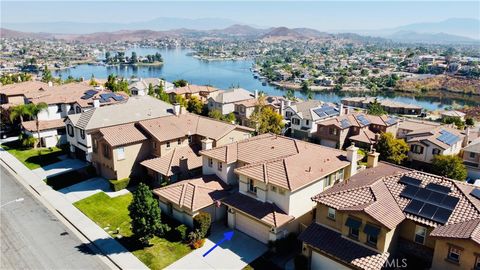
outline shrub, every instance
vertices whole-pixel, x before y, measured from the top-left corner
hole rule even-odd
[[[200,234],[200,238],[204,238],[209,232],[209,231],[211,224],[211,218],[210,214],[203,212],[201,212],[193,218],[193,224],[194,230],[199,232]]]
[[[124,179],[114,180],[110,180],[110,185],[112,190],[117,191],[121,190],[127,187],[130,181],[130,178],[122,178]]]
[[[199,230],[197,230],[189,233],[188,237],[190,241],[190,245],[192,249],[196,249],[202,247],[204,242],[204,239],[202,239],[201,234]]]
[[[191,248],[193,249],[197,249],[203,246],[205,241],[205,239],[200,239],[198,240],[197,240],[191,244]]]
[[[297,255],[294,260],[295,269],[298,270],[304,270],[308,269],[308,261],[307,257],[306,257],[302,255]]]
[[[178,241],[185,241],[187,237],[187,233],[188,227],[183,224],[178,226],[175,229],[175,239]]]

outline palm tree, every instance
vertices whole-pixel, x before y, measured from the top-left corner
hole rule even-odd
[[[38,114],[44,110],[46,110],[48,107],[47,103],[41,102],[37,104],[31,103],[27,105],[28,109],[28,114],[35,119],[36,127],[37,138],[37,142],[35,144],[34,148],[37,148],[40,143],[41,143],[40,136],[39,123]]]
[[[28,116],[30,115],[29,113],[28,106],[26,105],[18,105],[11,108],[9,118],[12,123],[18,118],[20,119],[20,123],[23,124],[24,118],[24,116]]]

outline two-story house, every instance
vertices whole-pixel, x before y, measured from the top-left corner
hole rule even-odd
[[[441,123],[423,120],[419,120],[407,118],[403,118],[405,119],[399,119],[398,127],[396,137],[402,139],[406,138],[406,137],[408,133],[420,130],[433,129],[443,124],[441,124]]]
[[[196,97],[203,102],[206,103],[208,98],[212,95],[212,93],[219,91],[217,90],[219,89],[209,86],[192,85],[188,85],[183,87],[174,88],[168,92],[171,103],[176,101],[176,96],[180,96],[187,100],[194,96]]]
[[[464,139],[464,135],[459,130],[447,127],[439,126],[440,127],[430,128],[423,130],[419,130],[408,133],[406,137],[406,141],[410,147],[410,151],[408,153],[408,159],[412,161],[430,163],[435,155],[456,155],[460,153]]]
[[[154,78],[134,78],[129,81],[129,86],[128,86],[130,93],[134,96],[139,95],[141,96],[148,95],[149,87],[151,85],[155,88],[161,85],[162,86],[164,91],[167,92],[172,91],[174,88],[173,84],[162,79]]]
[[[235,104],[238,102],[253,99],[257,99],[258,95],[250,92],[242,88],[233,88],[226,91],[220,90],[212,93],[208,99],[208,111],[216,110],[220,111],[224,115],[231,113],[235,111]]]
[[[311,199],[318,203],[316,221],[300,234],[299,238],[303,243],[302,253],[309,258],[310,269],[382,269],[386,268],[445,269],[477,269],[480,262],[480,204],[480,190],[471,185],[450,179],[381,162],[374,166],[358,173],[348,180],[338,184]]]
[[[77,158],[92,162],[92,134],[102,128],[137,122],[143,120],[156,118],[174,114],[173,106],[150,96],[135,96],[130,98],[125,102],[109,106],[97,106],[87,111],[77,114],[68,115],[65,121],[67,137],[67,140],[70,145],[70,153]]]
[[[315,136],[321,145],[341,149],[352,142],[355,142],[357,146],[367,149],[376,144],[379,136],[382,133],[391,132],[394,136],[397,132],[397,126],[398,120],[395,118],[387,115],[377,116],[360,113],[354,112],[356,113],[347,113],[318,123],[317,131]]]
[[[468,177],[475,180],[476,179],[480,179],[480,138],[476,138],[466,146],[463,149],[463,160],[468,172]]]
[[[235,103],[235,110],[234,112],[238,121],[245,126],[250,126],[251,122],[250,121],[251,116],[254,112],[256,107],[260,105],[258,99],[253,98]],[[283,110],[284,102],[287,100],[283,97],[277,96],[264,96],[263,99],[263,105],[269,107],[278,114],[282,114],[281,111]]]

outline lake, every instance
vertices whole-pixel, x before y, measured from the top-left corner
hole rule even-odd
[[[140,56],[160,52],[164,60],[164,65],[160,66],[118,66],[110,67],[84,64],[68,69],[55,71],[54,76],[60,76],[64,79],[70,75],[76,78],[81,77],[88,79],[93,75],[97,78],[107,78],[109,74],[113,73],[128,78],[132,75],[145,78],[150,77],[163,78],[170,82],[179,79],[184,79],[193,84],[203,85],[207,84],[221,89],[225,89],[238,86],[246,89],[252,91],[256,89],[264,92],[270,95],[276,95],[280,96],[285,94],[285,90],[269,85],[264,86],[259,80],[253,78],[252,72],[250,71],[253,61],[249,60],[231,61],[205,61],[197,59],[187,55],[191,51],[184,49],[134,48],[126,51],[126,55],[130,56],[133,50]],[[411,104],[415,104],[429,110],[439,109],[453,105],[475,105],[475,102],[466,100],[462,98],[452,99],[448,93],[442,96],[432,97],[414,97],[395,93],[387,95],[378,95],[379,98],[387,98],[393,100]],[[360,94],[354,93],[317,92],[314,95],[316,99],[328,102],[339,102],[343,97],[354,96],[359,96]],[[294,92],[297,97],[305,98],[300,92]]]

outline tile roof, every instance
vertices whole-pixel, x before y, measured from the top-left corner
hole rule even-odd
[[[109,145],[113,147],[135,143],[143,141],[148,139],[141,131],[136,128],[134,122],[126,124],[108,127],[99,129],[99,133],[101,134],[103,138]]]
[[[39,120],[39,129],[40,131],[52,129],[64,128],[65,126],[64,119],[57,119],[53,120]],[[33,132],[37,132],[36,121],[34,120],[30,121],[27,121],[23,122],[23,128],[28,131]]]
[[[179,207],[186,209],[189,211],[194,212],[211,205],[216,201],[221,200],[228,196],[230,187],[217,177],[214,175],[205,175],[205,176],[193,179],[185,180],[160,188],[154,190],[153,193],[162,198],[174,204]]]
[[[338,260],[348,263],[360,269],[382,269],[386,261],[390,255],[388,252],[381,253],[365,247],[358,244],[353,241],[346,239],[338,232],[327,228],[317,223],[313,223],[299,235],[298,239],[319,250],[323,253]]]
[[[468,184],[450,179],[422,172],[399,167],[391,164],[380,162],[378,167],[365,170],[355,175],[347,181],[340,183],[312,198],[313,200],[318,202],[340,210],[348,210],[349,207],[354,207],[368,214],[385,226],[391,229],[404,219],[407,218],[428,226],[435,227],[443,225],[436,222],[417,215],[413,215],[403,211],[411,200],[400,196],[400,194],[406,186],[399,182],[402,176],[408,176],[421,181],[421,186],[425,186],[430,183],[434,183],[451,188],[450,196],[459,198],[459,201],[448,220],[443,226],[464,222],[474,219],[480,218],[480,200],[474,197],[470,194],[474,187]]]
[[[244,100],[246,100],[254,98],[254,94],[242,88],[235,88],[224,91],[219,91],[213,94],[211,97],[215,102],[223,104],[238,102]]]
[[[198,153],[199,149],[188,146],[178,147],[174,149],[160,157],[143,161],[141,164],[142,165],[165,176],[171,176],[175,174],[181,174],[186,175],[192,170],[202,167],[202,157]]]
[[[476,139],[469,143],[463,150],[465,151],[477,153],[480,153],[480,138],[476,138]]]
[[[440,226],[434,229],[430,234],[430,236],[436,237],[451,238],[470,239],[480,245],[480,218],[475,219],[459,223],[452,224],[444,226]]]
[[[225,204],[249,215],[270,226],[272,226],[277,228],[289,222],[295,218],[290,216],[273,203],[263,202],[242,194],[241,193],[237,193],[228,197],[222,201]]]
[[[429,142],[434,144],[444,149],[449,149],[451,146],[437,139],[439,137],[443,134],[440,133],[444,130],[452,134],[457,136],[458,138],[456,142],[463,140],[464,136],[459,130],[452,128],[443,126],[439,126],[434,128],[428,128],[420,130],[417,130],[407,133],[406,143],[419,142]]]
[[[413,131],[426,129],[431,128],[432,128],[442,125],[439,123],[427,121],[421,121],[409,119],[404,119],[399,122],[399,128],[402,129]]]
[[[363,113],[354,112],[352,113],[346,114],[329,119],[317,123],[321,126],[328,126],[333,125],[341,129],[351,128],[351,126],[360,127],[368,126],[372,124],[383,126],[389,126],[396,125],[397,121],[391,123],[387,123],[387,120],[392,117],[387,115],[379,116],[371,115]],[[360,120],[361,117],[365,117],[369,122],[369,123],[365,125]],[[351,124],[347,126],[342,125],[342,120],[347,120]]]
[[[116,104],[109,106],[104,106],[97,108],[93,108],[80,114],[75,114],[67,116],[73,124],[73,125],[81,129],[90,130],[134,122],[166,116],[173,114],[173,106],[150,96],[135,96],[129,98],[127,102]]]
[[[34,80],[32,81],[28,81],[24,82],[5,85],[0,86],[0,94],[3,94],[7,96],[24,95],[33,95],[41,92],[46,90],[50,88],[48,84],[40,81],[36,81]]]
[[[318,100],[310,100],[306,101],[300,102],[295,103],[290,106],[298,115],[304,119],[307,119],[312,120],[313,118],[312,113],[312,109],[314,109],[320,107],[323,103],[322,101]]]
[[[169,93],[174,93],[179,95],[183,94],[187,94],[187,93],[191,94],[203,92],[211,93],[212,92],[218,91],[218,89],[214,87],[209,86],[191,85],[187,85],[187,86],[176,88],[172,91]]]
[[[351,136],[349,139],[353,141],[361,142],[363,143],[370,144],[374,144],[375,142],[375,133],[368,129],[364,128],[360,130],[359,134]]]

